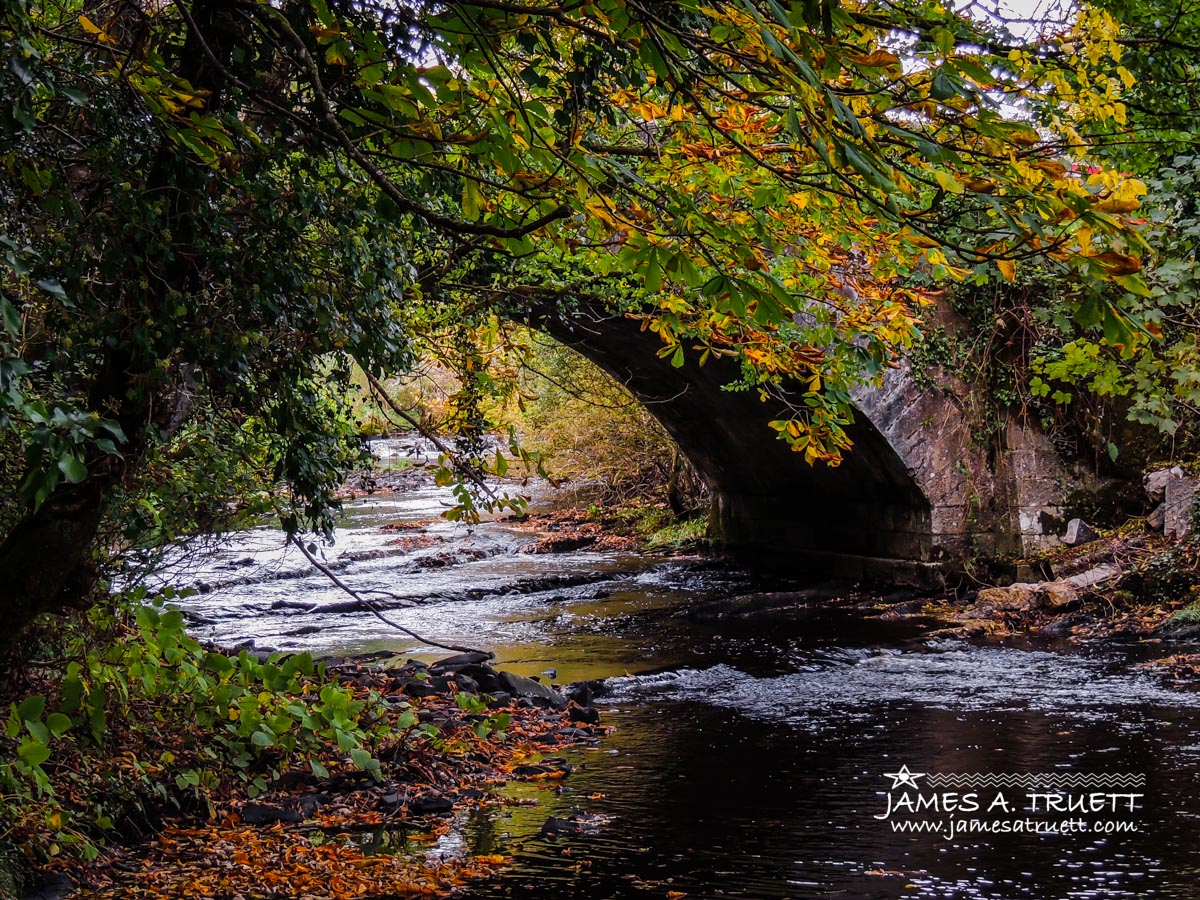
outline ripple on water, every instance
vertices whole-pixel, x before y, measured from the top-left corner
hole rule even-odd
[[[724,663],[705,669],[690,669],[610,679],[614,703],[649,697],[705,703],[738,710],[745,715],[808,727],[843,727],[848,720],[863,723],[876,717],[880,708],[903,704],[946,710],[1055,713],[1083,720],[1112,720],[1115,710],[1200,707],[1200,695],[1168,690],[1146,675],[1115,670],[1110,661],[1015,648],[985,648],[943,644],[929,651],[838,649],[815,652],[795,661],[796,671],[773,677],[755,677]]]

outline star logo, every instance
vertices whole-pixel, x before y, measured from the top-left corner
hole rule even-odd
[[[916,779],[923,777],[927,773],[915,773],[910,771],[907,765],[903,765],[898,772],[888,773],[884,773],[884,777],[894,779],[890,789],[895,789],[902,786],[910,786],[918,790],[920,789]]]

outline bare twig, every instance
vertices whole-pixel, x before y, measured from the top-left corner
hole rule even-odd
[[[377,606],[350,587],[333,572],[315,558],[297,535],[289,532],[288,540],[299,548],[302,553],[314,567],[332,581],[335,585],[355,599],[362,607],[373,614],[383,622],[422,643],[430,646],[461,653],[475,653],[484,652],[474,648],[438,642],[425,637],[406,627],[391,620],[384,615]],[[488,658],[495,656],[489,652]]]

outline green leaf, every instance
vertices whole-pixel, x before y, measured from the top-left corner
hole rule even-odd
[[[932,29],[931,36],[936,47],[943,56],[948,56],[953,52],[955,44],[955,35],[949,30],[940,26]]]
[[[64,734],[71,728],[73,723],[69,716],[57,712],[49,715],[46,719],[46,725],[56,738]]]
[[[0,296],[0,320],[4,329],[11,337],[15,338],[20,335],[22,327],[22,318],[20,313],[17,309],[6,297]]]
[[[369,752],[363,749],[355,749],[350,751],[351,758],[357,767],[367,772],[379,764],[373,759]],[[371,766],[374,762],[375,766]]]
[[[653,294],[660,291],[662,284],[662,271],[656,250],[652,247],[647,251],[643,273],[644,282],[647,291]]]
[[[930,87],[930,95],[936,100],[947,100],[960,95],[961,82],[955,77],[949,74],[943,69],[934,78]]]
[[[42,744],[47,745],[50,743],[50,734],[46,725],[40,721],[35,720],[31,721],[27,720],[25,724],[33,738]]]
[[[955,60],[955,64],[959,71],[973,79],[975,82],[984,87],[988,87],[994,84],[996,80],[994,75],[986,68],[974,60],[967,58],[959,58]]]
[[[88,472],[87,467],[74,454],[66,453],[58,460],[58,467],[69,483],[77,483],[81,482],[87,478]]]
[[[32,767],[39,766],[51,757],[51,750],[44,744],[33,742],[23,742],[18,751],[18,756],[27,764]]]
[[[896,191],[896,184],[870,160],[849,144],[842,144],[841,148],[848,164],[863,176],[869,184],[879,189],[890,193]]]
[[[66,302],[68,299],[66,292],[61,283],[53,279],[41,279],[36,282],[37,286],[48,293],[49,293],[61,301]]]
[[[25,699],[17,708],[17,716],[22,720],[27,721],[40,719],[44,710],[46,701],[44,696],[40,695],[34,695]]]

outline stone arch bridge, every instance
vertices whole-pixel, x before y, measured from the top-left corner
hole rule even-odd
[[[906,363],[889,373],[880,389],[860,390],[855,397],[859,415],[848,431],[855,445],[839,467],[809,466],[766,426],[783,411],[760,400],[756,392],[728,392],[721,388],[740,374],[732,361],[714,358],[701,368],[692,356],[681,369],[656,356],[661,340],[632,320],[584,310],[569,318],[547,315],[534,325],[591,360],[629,389],[673,437],[713,491],[709,533],[729,552],[780,564],[788,570],[853,577],[882,577],[914,583],[938,583],[943,572],[974,556],[994,556],[1056,544],[1063,499],[1089,479],[1085,472],[1069,468],[1042,433],[1014,418],[1002,424],[997,438],[984,443],[973,437],[963,384],[950,373],[935,372],[936,387],[918,388]]]

